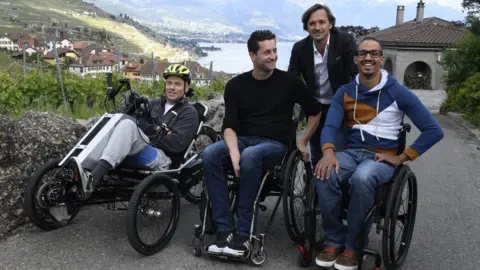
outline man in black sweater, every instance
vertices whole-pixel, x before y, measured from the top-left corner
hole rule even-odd
[[[207,248],[209,252],[234,256],[242,256],[249,248],[249,237],[253,211],[253,203],[260,186],[263,166],[271,167],[281,162],[291,140],[292,125],[293,109],[295,103],[299,103],[309,116],[308,127],[305,135],[296,145],[308,161],[307,143],[314,132],[320,119],[320,105],[307,90],[305,84],[295,75],[276,69],[277,51],[275,35],[268,31],[254,31],[248,41],[248,48],[250,57],[253,63],[253,70],[239,75],[231,80],[226,84],[224,96],[225,102],[225,115],[222,129],[224,133],[224,141],[217,142],[204,150],[203,159],[204,177],[211,203],[213,219],[216,225],[217,233],[217,240]],[[224,164],[231,162],[236,176],[240,179],[239,185],[237,211],[238,221],[236,231],[233,224],[233,218],[229,208],[228,188],[225,177]]]

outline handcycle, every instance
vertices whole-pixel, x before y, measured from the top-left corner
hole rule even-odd
[[[252,223],[250,229],[250,245],[251,249],[242,256],[232,256],[223,254],[209,253],[208,249],[205,245],[205,241],[206,235],[214,234],[216,231],[211,214],[210,201],[205,183],[203,181],[202,197],[204,198],[200,204],[200,224],[194,225],[193,252],[194,256],[199,257],[204,254],[224,259],[230,259],[244,261],[250,258],[250,262],[254,265],[259,266],[264,264],[267,259],[267,254],[265,248],[265,240],[273,222],[279,207],[283,199],[289,202],[283,206],[284,216],[290,217],[285,219],[287,227],[299,230],[297,223],[295,219],[294,209],[285,205],[289,205],[296,192],[294,189],[295,176],[300,172],[301,181],[305,181],[308,176],[306,172],[310,166],[310,162],[304,162],[302,154],[296,147],[296,132],[298,123],[298,119],[293,119],[291,130],[291,138],[288,149],[284,155],[281,162],[269,168],[265,167],[262,174],[262,180],[253,205],[253,212]],[[239,179],[236,178],[231,164],[226,164],[225,179],[228,185],[230,210],[234,216],[236,210]],[[277,197],[275,205],[263,232],[258,234],[254,232],[254,225],[259,210],[266,211],[267,206],[263,204],[267,197]]]
[[[126,227],[129,242],[136,251],[144,255],[151,255],[161,251],[168,243],[175,232],[178,223],[180,207],[180,197],[184,196],[189,202],[198,203],[201,195],[192,193],[192,189],[202,183],[201,147],[196,143],[202,135],[214,142],[218,139],[216,131],[204,123],[209,108],[198,102],[193,105],[199,115],[199,123],[191,123],[199,126],[195,137],[183,154],[171,158],[172,164],[167,171],[154,171],[149,168],[123,162],[115,170],[110,170],[96,190],[89,190],[89,173],[99,158],[108,140],[110,133],[121,120],[149,110],[149,101],[132,90],[129,79],[123,78],[119,80],[119,85],[112,88],[112,78],[110,73],[107,77],[107,93],[104,102],[107,111],[107,102],[114,102],[114,113],[105,112],[68,153],[63,157],[50,159],[36,170],[26,186],[23,209],[30,221],[38,227],[45,230],[53,230],[68,225],[84,205],[104,205],[110,210],[127,210]],[[167,213],[169,217],[165,231],[151,243],[144,240],[140,234],[139,223],[144,218],[156,226]],[[115,97],[125,85],[128,93],[118,105],[115,104]],[[169,123],[157,123],[159,135],[165,134]],[[162,200],[167,201],[167,207],[160,209],[158,203]],[[124,207],[117,207],[117,203],[121,203]],[[123,203],[128,201],[128,207]]]
[[[413,234],[417,205],[417,181],[415,175],[407,164],[403,164],[398,166],[390,181],[378,187],[375,193],[375,199],[374,204],[367,213],[364,218],[364,223],[361,229],[359,240],[359,246],[361,251],[359,255],[358,270],[362,270],[364,255],[372,256],[375,258],[373,270],[381,270],[382,262],[388,270],[396,269],[402,265],[407,255]],[[315,183],[311,180],[305,187],[306,195],[304,220],[305,228],[303,232],[304,237],[302,241],[298,242],[299,253],[296,259],[300,267],[307,267],[315,263],[315,250],[319,251],[323,249],[324,244],[322,234],[322,228],[318,224],[318,216],[322,214],[318,206],[318,199],[315,190]],[[365,237],[363,237],[367,232],[367,225],[374,222],[376,226],[375,232],[378,234],[382,233],[382,249],[381,254],[377,251],[365,247]],[[398,153],[402,153],[405,148],[407,134],[411,129],[411,124],[405,123],[400,131]],[[345,214],[343,217],[345,223],[350,199],[348,195],[349,185],[346,183],[342,185],[343,196],[342,199],[342,205]],[[407,196],[403,198],[403,193],[406,186]],[[394,233],[399,229],[401,230],[399,237]],[[401,205],[406,202],[406,207]],[[402,226],[397,226],[399,221]]]

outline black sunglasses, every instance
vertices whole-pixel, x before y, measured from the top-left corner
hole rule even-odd
[[[361,51],[357,51],[357,56],[363,58],[367,56],[367,54],[370,54],[372,58],[376,58],[382,56],[383,54],[384,53],[380,50],[359,50]]]

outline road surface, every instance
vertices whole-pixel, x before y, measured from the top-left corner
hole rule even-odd
[[[478,254],[480,254],[480,187],[480,154],[478,140],[465,128],[455,120],[443,115],[435,115],[445,132],[444,140],[410,165],[417,176],[419,188],[419,198],[416,225],[410,250],[403,269],[433,269],[437,270],[464,269],[478,269]],[[100,206],[85,207],[69,226],[55,231],[45,232],[34,229],[9,238],[0,243],[0,269],[7,269],[247,269],[256,269],[245,263],[231,263],[205,257],[197,258],[192,255],[190,245],[193,233],[193,225],[198,222],[198,212],[197,207],[183,200],[179,226],[171,242],[161,253],[148,257],[137,254],[129,244],[126,235],[124,218],[126,212],[112,212]],[[296,263],[297,250],[295,245],[290,241],[284,228],[283,214],[280,210],[266,243],[268,259],[263,269],[299,269]],[[266,224],[267,214],[273,209],[274,197],[267,200],[269,207],[266,213],[260,213],[261,225]],[[371,233],[373,248],[380,247],[380,237]],[[411,143],[419,133],[414,127],[408,138]],[[371,258],[365,265],[371,265]]]

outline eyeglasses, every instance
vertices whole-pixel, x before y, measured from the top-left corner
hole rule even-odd
[[[361,58],[365,58],[369,53],[372,58],[374,58],[381,57],[383,54],[384,53],[380,50],[361,50],[357,52],[357,56]]]

